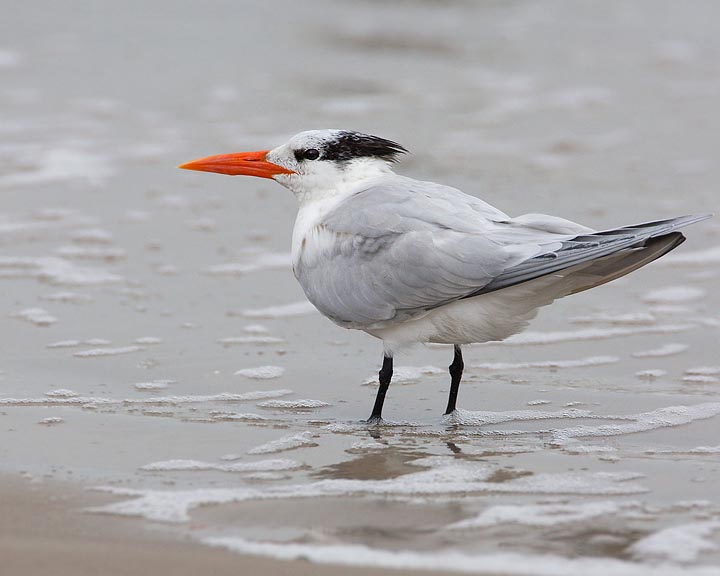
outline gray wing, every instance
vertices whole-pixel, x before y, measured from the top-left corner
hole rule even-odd
[[[597,241],[588,239],[594,231],[581,225],[550,216],[530,215],[513,219],[483,201],[451,188],[401,177],[386,178],[346,199],[323,218],[301,254],[295,272],[309,299],[322,312],[338,323],[350,327],[370,327],[391,320],[406,320],[456,300],[524,281],[574,264],[603,255],[607,239],[621,240],[606,233]],[[617,249],[626,245],[625,234]]]
[[[691,215],[621,227],[577,236],[562,242],[560,249],[545,251],[539,255],[524,261],[505,270],[485,286],[465,296],[469,297],[497,290],[566,269],[573,266],[605,257],[623,250],[644,247],[648,240],[668,235],[680,228],[710,218],[712,214]]]
[[[334,208],[309,235],[295,268],[295,273],[310,301],[322,312],[338,323],[351,327],[366,327],[389,320],[411,318],[433,308],[458,299],[486,285],[507,269],[541,252],[536,244],[513,244],[492,238],[498,223],[511,221],[508,216],[484,202],[454,189],[399,177],[392,177],[356,193]]]

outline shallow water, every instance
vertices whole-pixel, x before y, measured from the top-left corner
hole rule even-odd
[[[211,153],[272,147],[303,128],[348,127],[395,138],[414,151],[398,168],[403,174],[450,183],[512,213],[551,212],[600,228],[693,212],[717,211],[720,51],[715,3],[569,4],[549,1],[502,3],[367,2],[274,3],[285,18],[268,21],[264,5],[217,2],[203,12],[190,3],[101,5],[89,2],[43,3],[44,19],[34,17],[37,5],[20,6],[0,21],[0,281],[4,322],[0,328],[0,465],[4,471],[81,481],[126,497],[96,512],[139,516],[138,522],[178,522],[198,540],[246,553],[381,566],[536,574],[621,573],[699,572],[720,562],[719,330],[720,226],[713,220],[689,228],[687,243],[660,262],[604,287],[564,300],[543,311],[529,330],[505,343],[468,347],[458,414],[443,419],[451,350],[436,346],[403,352],[386,403],[386,426],[366,426],[381,354],[379,341],[335,327],[306,304],[287,263],[295,200],[274,183],[191,174],[173,168],[184,160]]]

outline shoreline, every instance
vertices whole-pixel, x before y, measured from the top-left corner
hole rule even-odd
[[[221,548],[208,546],[194,541],[174,528],[158,524],[149,524],[140,519],[85,513],[84,508],[105,504],[118,499],[110,495],[86,490],[83,486],[54,480],[36,483],[4,472],[0,477],[0,556],[3,560],[3,575],[48,574],[55,576],[133,576],[164,570],[176,576],[193,576],[203,571],[218,576],[252,573],[273,576],[329,576],[341,573],[348,576],[402,576],[451,574],[443,572],[326,565],[299,560],[286,561],[236,554]]]

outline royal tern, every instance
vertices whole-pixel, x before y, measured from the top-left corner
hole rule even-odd
[[[599,231],[559,217],[537,214],[511,217],[480,199],[450,187],[397,175],[390,167],[406,149],[391,140],[347,130],[318,130],[298,133],[285,144],[271,150],[209,156],[178,166],[183,169],[271,178],[292,191],[300,203],[292,240],[292,269],[310,302],[323,314],[341,327],[361,330],[383,341],[384,357],[379,376],[379,388],[370,421],[380,421],[384,399],[392,377],[394,352],[405,345],[418,342],[454,344],[454,359],[449,366],[451,384],[446,414],[454,412],[463,368],[461,345],[502,340],[524,329],[540,307],[562,297],[607,283],[655,260],[678,246],[685,238],[677,229],[704,219],[711,215],[686,216]]]

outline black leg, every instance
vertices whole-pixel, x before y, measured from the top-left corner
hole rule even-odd
[[[445,413],[446,415],[451,413],[455,410],[459,387],[464,367],[461,349],[459,345],[454,345],[454,358],[449,367],[449,372],[451,376],[451,385],[447,407]]]
[[[379,388],[371,415],[368,422],[379,421],[381,417],[385,396],[392,378],[393,370],[393,358],[390,356],[384,356],[382,367],[379,373]]]

